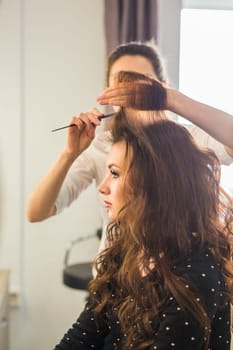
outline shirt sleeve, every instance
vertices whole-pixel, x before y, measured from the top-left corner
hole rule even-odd
[[[96,136],[89,148],[80,155],[73,164],[68,172],[60,191],[57,199],[55,203],[56,207],[56,213],[58,214],[65,208],[70,206],[74,200],[76,200],[83,191],[95,180],[97,185],[101,182],[105,175],[106,171],[106,158],[111,146],[111,134],[107,132],[102,132]]]
[[[214,151],[216,155],[219,159],[222,165],[229,165],[233,163],[233,157],[230,156],[227,152],[224,145],[212,137],[207,133],[200,128],[194,125],[190,124],[191,125],[184,125],[189,131],[199,146],[204,147],[206,147]]]
[[[65,179],[55,203],[56,209],[56,214],[59,214],[65,207],[69,207],[73,201],[77,199],[81,192],[87,188],[91,184],[95,177],[95,163],[89,152],[84,152],[74,163],[70,169]]]
[[[101,350],[103,347],[106,335],[108,334],[108,327],[104,324],[100,327],[91,310],[90,311],[87,307],[81,314],[78,319],[68,331],[58,345],[55,346],[54,350],[91,350],[89,349],[97,350]]]

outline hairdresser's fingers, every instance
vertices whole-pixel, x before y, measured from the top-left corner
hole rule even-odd
[[[131,91],[135,91],[135,85],[126,83],[119,83],[115,85],[114,85],[103,90],[99,96],[98,95],[97,100],[104,98],[110,98],[114,96],[121,95],[126,95],[131,93]]]
[[[90,119],[94,118],[93,114],[92,116],[88,115],[88,113],[80,113],[78,116],[74,116],[69,123],[75,125],[72,127],[67,129],[67,137],[66,148],[69,152],[76,156],[82,152],[89,146],[95,135],[96,124],[92,123]]]
[[[98,126],[100,124],[100,120],[97,118],[104,115],[104,113],[99,110],[98,109],[94,107],[95,108],[90,109],[88,113],[92,113],[90,114],[92,115],[94,119],[92,120],[95,120],[95,123],[96,121]]]
[[[97,116],[99,116],[103,115],[103,112],[102,112],[98,109],[96,107],[92,107],[94,108],[91,108],[88,112],[92,113]]]
[[[125,97],[133,95],[131,94],[143,93],[143,88],[145,85],[148,86],[148,84],[144,84],[141,82],[139,83],[118,83],[114,85],[103,90],[102,92],[97,98],[98,101],[104,98],[108,98]]]
[[[142,102],[145,97],[144,95],[144,91],[140,89],[137,85],[132,86],[132,84],[125,88],[124,86],[112,87],[107,89],[98,97],[97,101],[102,105],[108,105],[126,107],[138,109],[141,109],[143,104]]]
[[[74,117],[72,122],[76,125],[80,131],[83,131],[85,128],[87,132],[88,131],[93,129],[93,125],[95,127],[99,125],[100,123],[101,122],[97,119],[95,114],[91,112],[86,112],[88,113],[80,113],[78,116]]]
[[[102,94],[98,97],[97,101],[101,104],[109,104],[117,106],[128,107],[136,109],[147,110],[156,110],[165,109],[166,103],[166,89],[160,84],[156,82],[151,82],[151,84],[138,83],[130,84],[121,84],[105,89]]]
[[[72,126],[74,127],[67,129],[68,134],[71,134],[78,133],[84,129],[85,127],[85,122],[84,124],[82,120],[81,120],[79,116],[81,116],[80,115],[76,116],[73,116],[71,120],[70,121],[70,125],[74,125]]]
[[[94,111],[90,111],[86,113],[80,115],[80,119],[85,123],[88,130],[94,126],[96,127],[96,126],[100,125],[100,122],[98,118],[97,117],[103,113],[98,113]]]
[[[96,126],[100,125],[100,121],[98,119],[96,115],[101,115],[102,113],[101,112],[97,112],[97,108],[95,111],[84,113],[80,113],[79,115],[75,116],[71,119],[70,124],[74,125],[74,127],[67,129],[68,135],[76,134],[76,136],[80,136],[84,131],[88,134],[87,135],[93,135],[94,130]]]
[[[81,113],[77,116],[75,116],[71,119],[70,124],[74,125],[73,126],[72,128],[68,128],[67,130],[67,134],[70,138],[70,142],[77,143],[77,138],[78,140],[81,136],[83,140],[85,137],[89,137],[89,132],[93,133],[93,127],[95,130],[96,125],[91,121],[89,116],[85,113]]]
[[[67,128],[66,136],[66,140],[65,151],[75,159],[82,151],[82,147],[80,145],[80,136],[84,127],[83,123],[79,120],[78,116],[75,116],[71,118],[69,125],[73,125],[71,126],[73,127]]]
[[[102,99],[98,101],[101,105],[106,105],[117,106],[126,107],[130,107],[130,105],[128,105],[128,99],[125,98],[125,96],[121,97],[122,96],[118,96],[114,97],[107,97]]]
[[[118,106],[127,107],[131,96],[136,94],[135,93],[135,88],[130,88],[122,87],[116,86],[118,87],[112,87],[105,89],[97,99],[97,102],[104,106],[106,104]]]
[[[90,128],[92,123],[90,119],[90,115],[87,113],[80,113],[78,117],[78,118],[82,123],[87,131],[88,129],[89,131],[89,127]]]

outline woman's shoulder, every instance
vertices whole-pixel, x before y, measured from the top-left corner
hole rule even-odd
[[[225,290],[225,283],[222,272],[221,266],[217,260],[210,251],[207,250],[203,252],[197,250],[192,253],[188,258],[181,261],[175,266],[173,271],[176,275],[181,276],[186,279],[191,281],[192,284],[197,286],[202,289],[213,291],[220,291]]]
[[[197,247],[193,249],[193,250],[189,256],[178,261],[176,265],[174,267],[174,271],[184,270],[184,269],[188,271],[196,271],[196,272],[204,270],[211,270],[209,271],[215,270],[213,269],[219,270],[219,265],[215,258],[210,250],[206,249],[207,250],[202,250]]]

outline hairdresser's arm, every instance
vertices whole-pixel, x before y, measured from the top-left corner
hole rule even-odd
[[[201,128],[210,135],[225,146],[227,152],[233,157],[233,116],[213,107],[204,104],[194,100],[186,96],[176,89],[165,88],[160,82],[152,80],[151,84],[137,83],[119,83],[104,90],[97,99],[100,104],[127,107],[144,110],[169,110],[185,118]]]
[[[96,110],[92,110],[92,112],[86,113],[82,113],[78,116],[71,119],[70,124],[74,124],[76,125],[67,129],[67,141],[63,150],[55,163],[45,176],[42,178],[34,189],[29,198],[27,208],[27,217],[30,222],[34,222],[41,221],[51,216],[56,214],[55,202],[65,178],[72,164],[83,151],[89,146],[95,135],[95,128],[101,122],[95,117],[102,114]]]
[[[233,157],[233,116],[225,112],[205,104],[201,103],[190,98],[183,94],[177,90],[167,88],[167,109],[185,118],[201,128],[205,131],[210,135],[220,142],[225,145],[227,153]]]

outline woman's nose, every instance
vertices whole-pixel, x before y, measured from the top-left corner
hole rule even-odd
[[[98,187],[98,191],[102,194],[104,194],[105,193],[104,188],[102,185],[102,182]]]
[[[106,194],[107,192],[107,187],[105,181],[106,183],[105,179],[104,181],[102,181],[98,187],[98,191],[102,194]]]
[[[98,191],[102,194],[107,194],[111,191],[109,191],[108,180],[107,175],[106,178],[100,183],[98,187]]]

